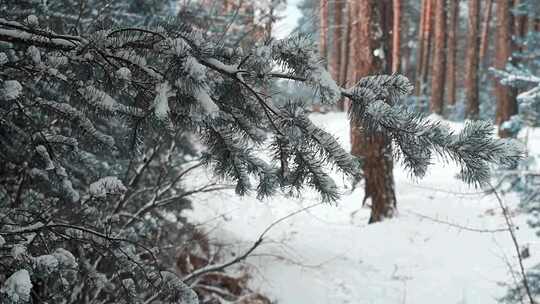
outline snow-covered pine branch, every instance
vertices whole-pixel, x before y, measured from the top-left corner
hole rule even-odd
[[[276,105],[269,85],[277,78],[291,79],[311,89],[324,103],[331,104],[344,97],[352,100],[351,117],[369,130],[387,133],[393,140],[405,164],[417,176],[424,176],[433,152],[460,163],[464,180],[470,183],[481,183],[489,177],[489,163],[513,164],[521,153],[507,142],[493,139],[488,124],[470,123],[459,133],[452,133],[446,126],[400,108],[400,99],[412,90],[409,81],[401,75],[363,77],[352,89],[340,88],[323,67],[315,49],[306,37],[298,36],[256,44],[245,48],[230,49],[221,43],[221,37],[206,37],[196,28],[180,21],[160,22],[146,27],[103,22],[91,27],[83,17],[80,24],[71,24],[79,34],[67,35],[58,24],[48,24],[50,15],[32,15],[10,20],[0,19],[0,171],[8,186],[0,194],[0,213],[8,215],[8,225],[0,224],[1,240],[12,250],[10,274],[22,279],[21,295],[2,289],[1,300],[16,296],[26,299],[27,270],[30,282],[49,279],[55,283],[49,288],[60,292],[51,296],[52,302],[68,297],[60,291],[74,289],[69,301],[73,303],[85,298],[122,303],[159,300],[194,301],[193,293],[178,279],[163,271],[153,258],[156,250],[145,245],[165,242],[160,237],[178,228],[163,219],[165,210],[180,217],[180,210],[189,205],[185,195],[221,188],[203,187],[188,190],[181,187],[186,158],[202,156],[217,175],[235,181],[238,195],[256,191],[259,198],[270,196],[281,190],[298,190],[305,186],[316,188],[325,202],[339,199],[340,191],[330,174],[333,167],[356,180],[361,174],[358,162],[341,147],[334,137],[314,125],[305,112],[305,102],[291,102],[283,106]],[[69,245],[69,254],[78,258],[79,271],[58,266],[46,251],[55,252]],[[22,229],[49,222],[60,223],[46,228]],[[196,136],[204,144],[195,148],[190,144]],[[22,217],[12,210],[24,210]],[[69,24],[78,18],[65,18]],[[73,280],[61,280],[65,274]]]
[[[448,126],[438,121],[433,121],[420,114],[410,112],[399,105],[399,98],[410,92],[410,84],[400,76],[384,76],[368,77],[361,79],[355,87],[345,93],[354,101],[349,112],[352,119],[360,123],[368,130],[374,131],[381,130],[391,135],[398,149],[395,153],[403,161],[406,168],[410,169],[415,176],[423,177],[431,160],[432,151],[445,159],[454,161],[461,166],[460,177],[469,184],[482,185],[490,180],[490,164],[509,166],[516,164],[522,156],[522,150],[517,142],[507,139],[497,139],[493,137],[493,128],[490,123],[481,121],[468,121],[461,132],[456,133]]]
[[[271,42],[267,45],[257,46],[251,51],[233,52],[237,57],[225,58],[213,44],[200,38],[200,33],[183,26],[177,31],[160,27],[153,29],[124,28],[94,32],[88,37],[65,36],[50,32],[37,31],[20,24],[14,26],[8,22],[4,22],[7,31],[3,33],[5,40],[31,45],[33,51],[26,53],[34,59],[39,52],[34,44],[46,52],[58,49],[69,50],[68,61],[94,65],[99,64],[116,72],[122,69],[130,71],[130,77],[120,77],[119,81],[139,91],[138,95],[128,94],[113,98],[112,87],[98,87],[94,84],[84,84],[76,90],[90,106],[109,113],[120,112],[134,119],[140,118],[149,120],[151,111],[158,120],[171,116],[192,117],[186,125],[200,125],[204,121],[210,121],[224,117],[239,117],[257,114],[257,120],[264,123],[252,124],[243,119],[229,119],[230,127],[253,135],[252,129],[259,129],[280,135],[287,131],[282,123],[274,123],[288,119],[294,111],[279,109],[261,91],[259,79],[270,79],[280,75],[296,80],[314,88],[324,100],[331,103],[344,96],[352,100],[351,118],[361,123],[369,130],[382,130],[390,134],[399,148],[398,152],[405,164],[417,176],[424,175],[433,150],[462,164],[464,181],[477,184],[487,179],[489,162],[500,162],[506,165],[518,159],[520,155],[517,149],[501,149],[508,146],[505,142],[491,138],[486,125],[474,124],[465,129],[477,129],[474,137],[455,136],[446,126],[428,121],[422,116],[401,109],[399,99],[411,92],[411,85],[405,77],[398,75],[384,76],[371,76],[360,79],[356,85],[348,89],[339,88],[322,67],[314,49],[306,37],[300,36]],[[336,163],[350,175],[353,167],[346,155],[329,137],[319,132],[317,136],[310,135],[320,146],[318,151],[325,151],[324,163]],[[240,170],[239,167],[254,167],[246,160],[240,160],[231,153],[220,163],[237,164],[236,170],[218,170],[226,172],[239,182],[239,192],[244,193],[250,188],[248,175],[261,175],[259,170]],[[292,118],[296,128],[312,135],[314,130],[305,118]],[[115,99],[129,103],[138,96],[147,97],[146,106],[125,104]],[[196,107],[184,108],[173,100],[188,100]],[[10,100],[18,91],[14,89],[5,90],[5,99]],[[491,149],[492,154],[474,150],[480,147]],[[162,64],[170,65],[163,74],[158,72]],[[167,92],[160,89],[167,83],[175,83],[174,87],[167,86]],[[122,54],[131,54],[128,58],[138,58],[135,63]],[[143,85],[143,81],[150,81],[155,86]],[[233,91],[239,92],[240,97],[230,96]],[[99,137],[110,145],[112,141]],[[281,69],[281,75],[275,72],[276,68]],[[175,128],[169,124],[169,131]],[[78,98],[72,94],[71,99]]]

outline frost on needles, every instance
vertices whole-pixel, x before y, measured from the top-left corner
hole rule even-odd
[[[204,144],[202,157],[217,175],[236,182],[236,193],[242,195],[253,191],[262,199],[279,191],[296,192],[307,186],[317,189],[324,201],[336,201],[341,193],[329,172],[334,169],[353,179],[361,177],[360,161],[343,149],[332,135],[314,125],[306,113],[306,101],[293,101],[277,106],[267,92],[274,80],[287,79],[312,89],[325,104],[333,104],[343,97],[351,100],[350,118],[370,132],[383,132],[393,139],[397,158],[416,176],[423,177],[434,154],[459,163],[463,180],[478,186],[489,180],[489,164],[512,166],[520,157],[521,151],[509,141],[493,138],[491,125],[483,122],[469,122],[461,132],[454,132],[442,123],[428,120],[420,114],[408,112],[401,107],[401,99],[412,90],[410,82],[401,75],[364,76],[353,88],[340,88],[322,66],[314,45],[303,35],[258,44],[249,49],[231,48],[180,21],[162,22],[146,27],[114,25],[93,27],[78,35],[50,31],[46,24],[47,18],[31,16],[20,21],[0,19],[0,154],[2,169],[18,177],[9,181],[9,190],[0,193],[0,214],[7,214],[7,225],[0,224],[0,244],[11,249],[9,272],[0,292],[0,299],[7,302],[28,301],[31,283],[49,280],[50,302],[60,302],[66,290],[73,290],[71,297],[96,297],[118,303],[141,303],[155,299],[180,303],[198,303],[188,283],[166,270],[154,257],[158,250],[145,241],[160,225],[150,211],[170,210],[184,203],[189,193],[176,186],[176,180],[167,181],[164,187],[150,190],[140,185],[140,174],[150,166],[155,154],[165,150],[162,159],[170,162],[179,140],[171,142],[170,146],[145,149],[151,133],[164,138],[185,139],[182,135],[198,136]],[[96,266],[102,255],[115,272]],[[123,165],[136,176],[124,176],[118,166]],[[168,178],[164,174],[156,173],[148,178],[153,181]],[[53,247],[34,247],[33,239]],[[137,160],[142,151],[149,152]],[[144,200],[135,199],[144,194]]]

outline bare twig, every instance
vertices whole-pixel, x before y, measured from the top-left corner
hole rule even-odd
[[[523,263],[523,260],[521,256],[519,243],[515,234],[514,227],[510,215],[508,214],[508,210],[505,204],[499,195],[497,191],[492,185],[488,183],[492,190],[492,192],[495,196],[498,202],[503,214],[508,229],[507,229],[511,237],[519,264],[521,274],[522,278],[522,282],[530,304],[536,304],[532,295],[527,277]]]
[[[287,215],[278,219],[270,224],[259,236],[255,242],[242,254],[228,261],[221,264],[213,265],[196,270],[183,278],[183,282],[189,282],[193,280],[202,275],[212,272],[220,271],[245,259],[263,242],[264,238],[269,231],[278,224],[283,221],[297,214],[305,211],[312,208],[324,203],[320,202],[302,208]]]
[[[413,211],[407,210],[406,212],[413,214],[423,219],[426,219],[432,221],[436,223],[442,224],[457,228],[461,230],[463,230],[480,233],[493,233],[504,232],[509,231],[509,228],[486,229],[481,228],[477,228],[466,226],[460,224],[454,223],[436,218],[421,214]]]
[[[496,240],[494,237],[493,240],[500,250],[502,255],[500,257],[505,264],[508,269],[508,271],[513,280],[514,286],[519,286],[519,280],[517,276],[516,278],[516,272],[513,267],[508,257],[501,246],[500,245]],[[520,304],[525,304],[521,295],[519,299]]]

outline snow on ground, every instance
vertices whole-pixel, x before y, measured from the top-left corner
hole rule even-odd
[[[427,176],[419,181],[412,180],[407,172],[397,166],[395,174],[399,214],[397,218],[368,226],[369,210],[360,206],[363,195],[362,188],[346,195],[335,205],[321,204],[299,213],[275,225],[266,236],[265,241],[247,261],[253,274],[252,286],[282,304],[365,303],[388,304],[392,303],[437,304],[493,303],[506,292],[506,284],[513,282],[506,262],[517,263],[511,240],[507,232],[473,232],[437,222],[432,219],[483,230],[504,229],[504,220],[494,197],[467,186],[455,178],[458,169],[453,165],[435,162]],[[252,197],[238,198],[233,191],[201,196],[194,200],[194,209],[188,216],[195,222],[204,223],[214,237],[227,242],[239,252],[248,248],[268,225],[280,218],[305,207],[319,203],[316,194],[306,190],[302,198],[278,197],[262,202]],[[349,149],[349,126],[344,113],[314,114],[313,121],[341,139],[344,148]],[[525,260],[526,266],[534,265],[540,245],[534,232],[526,226],[527,215],[516,214],[513,221],[522,228],[516,231],[521,245],[529,244],[533,258]],[[511,194],[504,196],[505,202],[512,207],[516,206],[517,198]],[[532,133],[532,143],[540,146],[540,133]]]

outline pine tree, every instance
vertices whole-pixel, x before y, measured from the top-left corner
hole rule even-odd
[[[431,112],[441,115],[443,113],[444,103],[445,76],[446,72],[446,0],[435,0],[435,8],[434,45],[433,53],[432,76],[431,88],[430,107]]]
[[[344,63],[344,55],[342,49],[344,42],[345,37],[344,36],[345,31],[343,30],[346,26],[344,22],[344,13],[346,1],[340,0],[335,0],[333,7],[333,15],[332,26],[333,30],[331,55],[329,59],[329,69],[332,76],[337,82],[339,85],[343,85],[344,80],[341,75],[342,71],[342,66]],[[344,101],[342,98],[338,103],[338,110],[344,110]]]
[[[511,10],[513,6],[512,0],[504,0],[497,2],[496,14],[497,20],[497,43],[494,66],[495,69],[503,70],[509,61],[515,46],[512,37],[514,26]],[[495,87],[495,91],[497,102],[496,123],[499,127],[499,137],[506,137],[510,136],[510,132],[503,127],[503,123],[509,121],[511,117],[517,113],[516,93],[514,89],[504,85],[496,80]]]
[[[456,104],[456,69],[457,61],[456,63],[457,51],[457,38],[459,23],[459,0],[450,1],[449,6],[448,27],[447,44],[447,77],[446,75],[447,82],[447,97],[448,103],[452,106]]]
[[[478,77],[479,57],[479,26],[480,2],[477,0],[469,0],[469,4],[468,11],[469,15],[467,39],[466,77],[466,116],[470,119],[478,119],[479,115]]]
[[[329,5],[330,5],[328,0],[320,0],[319,3],[319,22],[320,26],[319,31],[319,51],[322,57],[327,61],[329,57],[328,54],[328,41],[329,9]]]
[[[319,35],[319,54],[321,55],[323,62],[325,68],[329,67],[328,64],[330,54],[328,44],[329,40],[328,36],[329,22],[329,5],[330,5],[328,0],[319,0],[319,31],[318,29]],[[321,112],[321,104],[317,102],[313,107],[314,112]]]
[[[401,57],[401,0],[393,0],[393,9],[392,7],[393,15],[393,20],[392,35],[393,39],[392,44],[392,73],[400,73]]]
[[[482,25],[482,29],[480,46],[479,61],[482,66],[486,66],[486,62],[487,58],[486,56],[488,48],[489,32],[493,7],[493,0],[487,0],[484,11],[484,15]]]
[[[418,28],[418,35],[417,44],[416,59],[415,82],[415,95],[419,96],[421,92],[422,80],[422,76],[421,78],[423,68],[422,65],[425,54],[424,42],[426,38],[426,28],[425,30],[426,22],[426,18],[427,0],[422,0],[420,8],[420,18]]]
[[[364,203],[369,197],[371,201],[371,210],[370,223],[381,221],[385,218],[392,217],[396,209],[396,200],[394,186],[392,148],[390,144],[390,139],[382,132],[369,132],[352,120],[351,126],[351,153],[363,159],[362,169],[364,173],[365,185],[365,192]],[[364,0],[356,3],[357,20],[363,20],[357,23],[356,29],[352,32],[358,35],[354,41],[352,54],[354,78],[358,78],[372,74],[378,74],[387,71],[391,72],[391,62],[386,61],[385,58],[391,58],[390,39],[385,39],[393,25],[383,24],[386,10],[392,10],[391,1],[386,1],[379,3],[375,1]],[[373,31],[381,31],[383,35],[375,35]],[[391,23],[392,17],[385,21]]]
[[[435,0],[422,0],[421,15],[418,44],[418,49],[416,61],[417,62],[416,75],[415,95],[418,96],[426,94],[426,85],[428,81],[429,65],[431,54],[431,49],[433,33],[432,34],[433,16],[433,4]]]
[[[171,234],[181,234],[176,221],[169,223],[166,215],[184,209],[193,191],[215,191],[223,185],[213,184],[193,189],[183,187],[182,181],[199,166],[206,165],[215,175],[233,183],[237,195],[255,194],[262,199],[280,192],[296,194],[306,187],[315,188],[323,201],[331,202],[339,198],[340,192],[329,172],[331,167],[356,182],[362,175],[358,160],[343,149],[335,138],[310,122],[306,103],[294,100],[278,106],[273,95],[261,94],[275,79],[287,79],[316,93],[323,104],[333,105],[342,97],[351,101],[350,120],[369,136],[376,136],[372,143],[376,147],[395,145],[393,153],[416,177],[424,176],[434,152],[460,165],[462,180],[479,186],[488,181],[491,163],[513,166],[522,154],[509,140],[492,139],[490,124],[472,121],[456,134],[443,124],[431,121],[402,107],[402,99],[413,90],[408,80],[402,75],[364,75],[350,88],[339,87],[323,66],[315,44],[303,34],[235,48],[227,46],[222,35],[211,35],[183,19],[152,17],[148,24],[138,25],[140,19],[120,8],[112,13],[135,21],[110,18],[94,21],[86,15],[80,18],[77,9],[58,19],[48,17],[62,11],[36,10],[25,16],[24,1],[4,7],[0,21],[0,118],[0,240],[2,259],[0,298],[1,303],[79,303],[83,300],[117,303],[140,303],[156,301],[167,303],[198,303],[197,296],[191,287],[205,273],[228,265],[212,265],[182,277],[169,270],[170,264],[160,258]],[[181,144],[192,140],[198,144],[194,150]],[[91,17],[101,2],[87,12]],[[185,163],[194,157],[199,161],[192,165]]]
[[[342,49],[342,53],[343,63],[341,67],[340,76],[342,80],[342,85],[347,87],[354,83],[354,79],[352,78],[351,57],[352,43],[354,36],[352,33],[353,28],[353,24],[352,24],[354,16],[353,11],[355,6],[351,2],[347,1],[345,7],[346,16],[345,25],[345,29],[344,40],[341,47]],[[347,101],[344,101],[344,109],[349,107]]]

